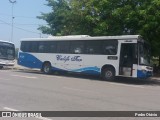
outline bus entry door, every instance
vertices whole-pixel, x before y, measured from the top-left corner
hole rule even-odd
[[[133,67],[136,63],[137,65],[137,47],[136,47],[137,45],[133,43],[122,43],[121,46],[120,61],[120,63],[119,74],[125,76],[132,76],[132,73]]]

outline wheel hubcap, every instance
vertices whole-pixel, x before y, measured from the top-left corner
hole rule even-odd
[[[46,65],[44,68],[44,70],[47,74],[50,70],[50,69],[49,65]]]
[[[105,74],[105,77],[108,78],[112,77],[112,72],[111,71],[107,71]]]

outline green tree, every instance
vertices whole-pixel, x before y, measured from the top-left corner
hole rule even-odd
[[[155,56],[160,56],[160,4],[160,0],[47,0],[48,2],[47,6],[51,7],[52,11],[49,13],[42,13],[38,18],[45,20],[48,24],[48,26],[40,26],[38,29],[47,34],[58,35],[64,35],[85,34],[93,36],[108,35],[116,35],[135,34],[139,34],[143,36],[147,41],[151,42],[153,54]]]
[[[124,1],[120,6],[118,5],[115,10],[114,8],[113,14],[115,18],[119,21],[123,20],[123,29],[124,34],[139,34],[141,35],[147,40],[151,43],[152,51],[152,55],[157,56],[160,58],[160,7],[159,9],[160,3],[160,1],[158,0],[133,0],[127,0],[129,1],[124,0]],[[160,64],[160,59],[159,60],[159,66]]]

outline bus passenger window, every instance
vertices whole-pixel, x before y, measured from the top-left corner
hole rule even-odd
[[[110,55],[115,55],[116,53],[116,48],[113,46],[105,46],[104,51],[105,54]]]
[[[82,41],[71,41],[70,48],[70,52],[73,54],[82,54],[84,50],[84,42]]]
[[[30,41],[32,42],[29,42],[30,46],[30,52],[32,52],[36,53],[38,50],[38,43],[34,41]]]
[[[28,41],[22,41],[21,44],[21,48],[20,49],[24,52],[29,52],[30,50],[30,42]]]
[[[86,48],[85,52],[88,54],[101,54],[101,41],[95,40],[93,41],[87,41],[86,44]]]
[[[43,52],[44,48],[43,44],[42,46],[41,44],[39,47],[39,52]]]
[[[83,52],[82,51],[81,48],[75,48],[74,52],[75,54],[79,54]]]
[[[93,48],[87,48],[87,53],[91,54],[95,54],[93,53],[95,52]]]
[[[55,52],[60,53],[65,53],[63,54],[68,53],[69,53],[69,48],[70,42],[62,41],[58,41],[57,44],[57,51]]]
[[[103,53],[107,55],[116,55],[117,53],[118,41],[116,40],[114,41],[104,41],[103,46]]]

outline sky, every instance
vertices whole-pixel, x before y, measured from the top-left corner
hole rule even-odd
[[[47,23],[43,20],[37,19],[36,17],[41,15],[42,11],[43,13],[47,13],[51,12],[51,8],[45,5],[48,2],[45,0],[16,0],[16,1],[13,6],[13,17],[14,15],[13,24],[13,38],[11,37],[12,35],[12,3],[9,2],[9,0],[0,0],[0,40],[10,41],[14,43],[17,48],[19,48],[20,42],[21,39],[26,38],[35,38],[40,37],[40,33],[41,35],[41,37],[47,37],[48,35],[41,34],[41,31],[40,31],[36,29],[40,26],[38,25],[46,25]],[[15,0],[11,0],[11,1],[15,1]]]

